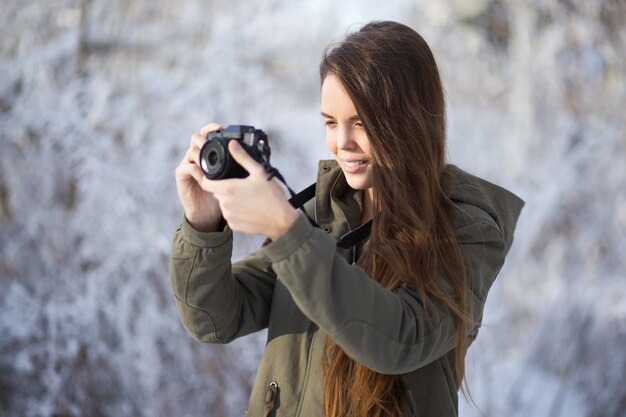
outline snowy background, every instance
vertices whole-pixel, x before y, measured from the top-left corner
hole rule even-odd
[[[622,0],[447,0],[443,1],[197,0],[0,0],[0,416],[147,416],[199,416],[226,417],[242,415],[264,341],[264,334],[250,336],[224,347],[192,342],[179,323],[169,284],[168,265],[171,238],[182,214],[176,195],[173,170],[183,155],[191,134],[210,121],[253,124],[269,132],[274,161],[295,189],[314,182],[317,159],[327,158],[319,109],[318,64],[323,47],[372,19],[395,19],[416,28],[431,45],[443,75],[448,98],[451,162],[511,189],[527,201],[510,256],[490,295],[480,336],[468,353],[469,387],[476,405],[461,404],[461,415],[476,417],[626,417],[626,2]],[[259,237],[236,235],[236,258],[258,245]]]

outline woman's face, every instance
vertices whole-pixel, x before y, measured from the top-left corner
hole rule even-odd
[[[326,127],[326,143],[329,150],[335,157],[344,173],[350,187],[357,190],[364,190],[372,188],[372,157],[370,143],[351,99],[336,76],[328,74],[323,82],[321,92],[321,111]]]

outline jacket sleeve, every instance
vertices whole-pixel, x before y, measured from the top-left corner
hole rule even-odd
[[[419,293],[404,288],[394,292],[385,288],[370,278],[360,267],[352,265],[336,252],[336,242],[333,237],[309,224],[302,215],[288,231],[265,248],[267,256],[272,260],[275,273],[288,289],[300,310],[331,337],[350,357],[375,371],[388,374],[403,374],[422,367],[454,348],[456,343],[456,318],[444,305],[428,299],[423,300],[428,312],[428,319]],[[470,316],[478,323],[481,319],[483,306],[489,287],[502,266],[506,249],[494,222],[482,221],[466,225],[456,230],[466,265],[469,287],[468,295]]]
[[[231,264],[233,236],[231,230],[227,227],[221,232],[205,233],[194,230],[184,219],[182,224],[175,233],[170,268],[170,277],[177,307],[183,326],[192,337],[203,342],[228,343],[236,338],[262,329],[267,327],[275,279],[270,260],[259,258],[255,252],[239,262]]]

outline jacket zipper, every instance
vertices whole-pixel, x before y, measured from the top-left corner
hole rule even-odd
[[[271,381],[266,388],[265,403],[263,417],[267,417],[274,408],[278,389],[278,385],[275,381]]]

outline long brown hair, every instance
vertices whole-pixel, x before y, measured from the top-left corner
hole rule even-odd
[[[463,378],[466,343],[466,278],[462,255],[450,217],[453,205],[449,197],[452,181],[446,173],[445,108],[444,94],[437,66],[431,51],[422,37],[409,27],[395,22],[372,22],[325,51],[320,66],[321,81],[330,73],[338,78],[352,100],[371,143],[375,216],[371,236],[358,263],[372,279],[391,290],[407,287],[416,288],[424,301],[427,297],[444,303],[457,317],[456,360],[456,374],[459,387]],[[402,384],[399,375],[384,375],[371,370],[353,360],[331,339],[327,338],[324,356],[324,412],[326,417],[363,417],[402,416]]]

